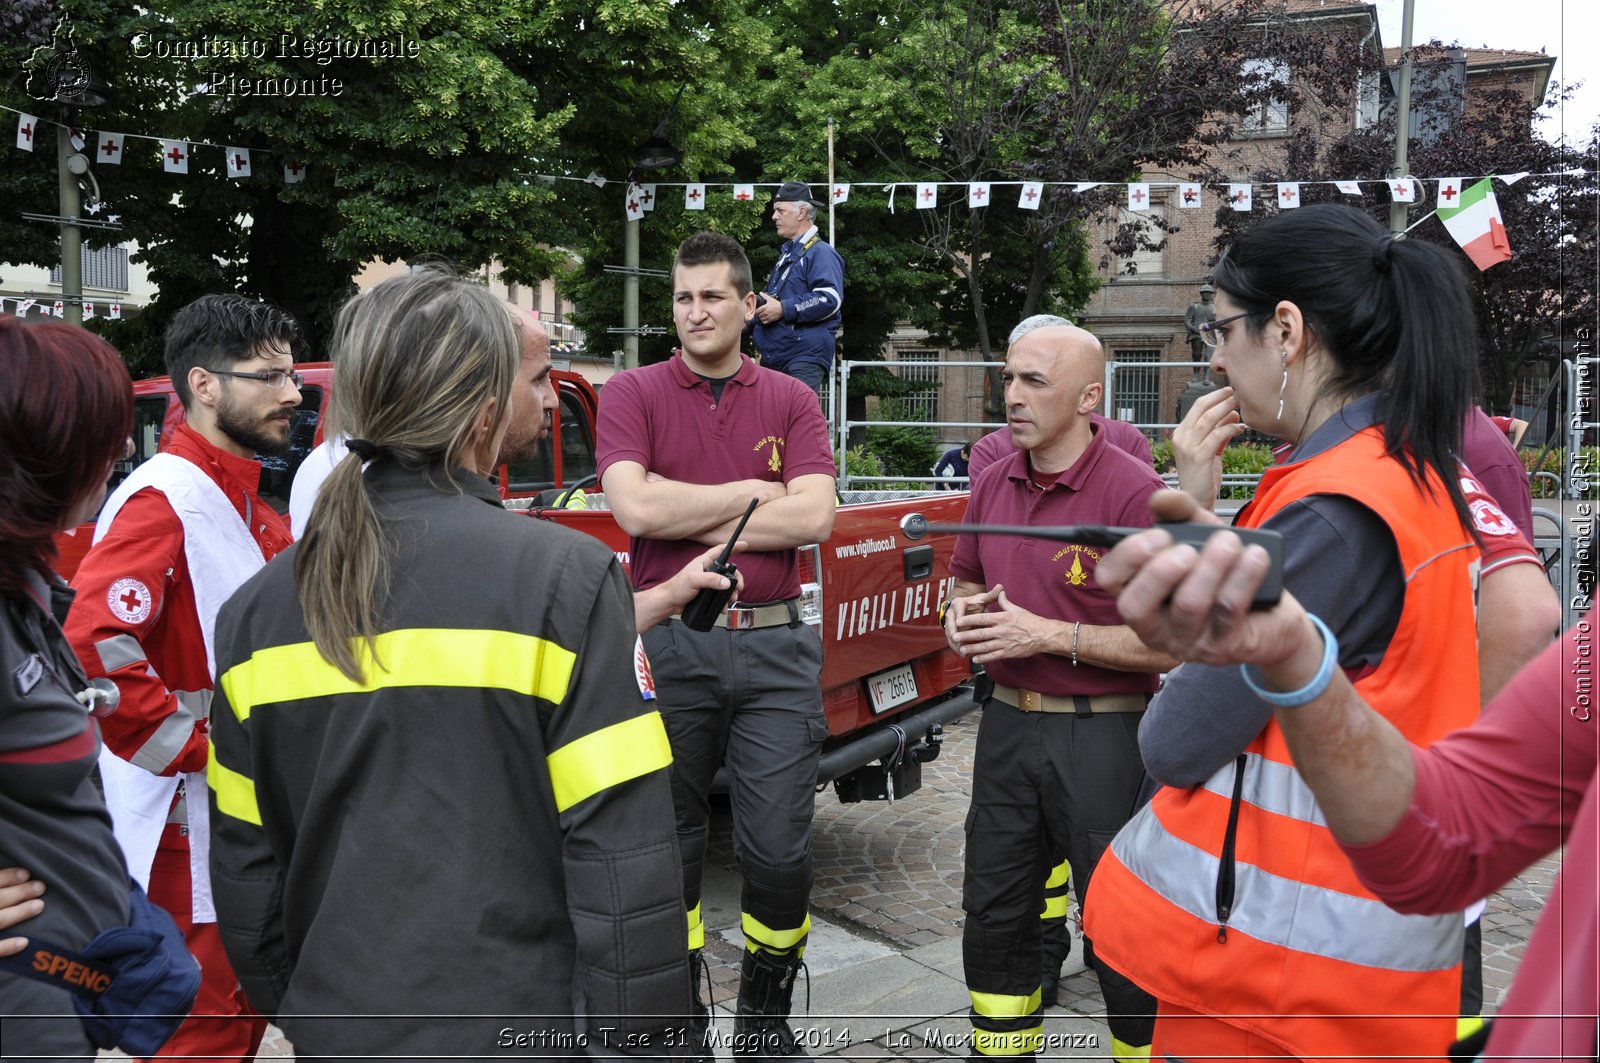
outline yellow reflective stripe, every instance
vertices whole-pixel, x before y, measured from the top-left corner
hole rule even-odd
[[[691,951],[703,948],[705,938],[701,903],[697,903],[688,913],[688,947]]]
[[[213,750],[208,759],[206,774],[208,786],[215,793],[218,810],[231,817],[259,827],[262,822],[253,783],[249,777],[231,770],[220,764]]]
[[[1040,919],[1065,918],[1068,913],[1070,905],[1069,897],[1065,895],[1046,897],[1045,905]]]
[[[1111,1043],[1111,1059],[1117,1061],[1146,1061],[1150,1059],[1151,1044],[1135,1046],[1121,1041],[1113,1036]]]
[[[973,1028],[973,1047],[980,1054],[991,1056],[1019,1056],[1040,1051],[1043,1044],[1043,1024],[1025,1030],[1001,1032]]]
[[[1463,1016],[1458,1018],[1456,1031],[1457,1035],[1456,1040],[1464,1040],[1476,1033],[1486,1024],[1482,1016]]]
[[[802,944],[808,936],[811,926],[809,915],[806,915],[799,927],[785,930],[773,930],[748,913],[741,912],[741,925],[746,941],[746,950],[753,952],[763,949],[770,952],[786,952]]]
[[[557,703],[566,698],[576,655],[555,643],[534,636],[490,629],[412,628],[381,633],[374,639],[379,666],[365,640],[354,640],[355,657],[367,681],[355,683],[322,657],[312,642],[263,648],[222,675],[221,684],[237,719],[246,721],[254,708],[263,704],[411,686],[472,687],[510,690]]]
[[[977,1014],[994,1019],[1013,1019],[1026,1017],[1041,1009],[1042,990],[1036,988],[1030,996],[1006,995],[969,991],[973,1009]]]
[[[563,811],[609,788],[671,766],[672,758],[670,745],[659,713],[653,711],[589,733],[551,752],[546,759],[558,811]]]
[[[1053,868],[1045,884],[1046,890],[1062,887],[1068,883],[1070,875],[1070,865],[1066,860],[1054,868]]]

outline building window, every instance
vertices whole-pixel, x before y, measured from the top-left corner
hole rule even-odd
[[[1140,424],[1158,423],[1160,399],[1160,351],[1155,349],[1115,350],[1111,356],[1116,364],[1109,406],[1112,417]]]
[[[1165,242],[1168,234],[1163,227],[1167,211],[1163,204],[1152,204],[1147,211],[1139,212],[1124,212],[1123,223],[1137,226],[1139,230],[1139,243],[1130,255],[1121,259],[1119,266],[1119,273],[1143,277],[1161,277],[1164,273]],[[1161,245],[1153,250],[1144,246],[1146,242]]]
[[[896,371],[904,382],[925,385],[910,391],[902,398],[903,420],[934,421],[937,415],[940,374],[939,357],[937,350],[921,349],[901,349],[896,354]]]
[[[87,288],[127,292],[129,285],[129,250],[122,246],[109,246],[92,250],[85,247],[81,249],[82,287]],[[50,279],[52,284],[58,285],[62,284],[62,268],[58,265],[52,268]]]
[[[1288,65],[1278,61],[1254,59],[1243,62],[1242,71],[1246,89],[1263,97],[1243,116],[1243,129],[1250,132],[1265,133],[1286,132],[1288,127],[1288,100],[1281,92],[1287,88],[1289,77]]]

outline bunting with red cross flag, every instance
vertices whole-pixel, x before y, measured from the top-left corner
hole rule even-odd
[[[1127,201],[1127,209],[1131,211],[1148,211],[1150,204],[1149,187],[1148,183],[1139,183],[1128,184]]]
[[[754,200],[755,194],[755,187],[753,183],[733,184],[733,198],[739,202],[750,202]]]
[[[1022,209],[1036,210],[1040,209],[1043,189],[1043,182],[1023,182],[1019,195],[1018,207]]]
[[[284,179],[286,184],[293,184],[300,183],[304,178],[306,170],[305,166],[301,164],[295,163],[293,164],[285,164],[284,171]]]
[[[1184,182],[1179,184],[1179,190],[1177,199],[1180,209],[1196,209],[1201,207],[1203,198],[1201,184],[1193,182]]]
[[[1362,195],[1359,182],[1355,181],[1336,181],[1334,186],[1342,193],[1349,195]]]
[[[1298,182],[1278,182],[1277,187],[1277,204],[1282,209],[1290,209],[1297,208],[1301,205],[1300,196],[1300,186]]]
[[[37,126],[37,117],[27,114],[19,113],[17,128],[16,145],[20,150],[33,151],[33,143]]]
[[[189,147],[187,142],[163,139],[159,141],[165,172],[187,174],[189,170]]]
[[[831,201],[835,204],[841,204],[849,201],[851,184],[845,183],[837,183],[833,185],[831,196]]]
[[[225,149],[226,169],[228,176],[234,179],[245,178],[251,176],[251,160],[249,150],[241,147],[230,146]]]
[[[1248,212],[1252,210],[1253,202],[1253,193],[1252,186],[1247,183],[1229,183],[1228,188],[1229,205],[1234,211],[1243,212]]]
[[[989,202],[990,184],[986,182],[975,182],[968,185],[968,207],[972,209],[987,206]]]
[[[124,135],[120,133],[108,132],[100,132],[96,139],[95,162],[104,164],[117,165],[122,164]]]
[[[109,310],[109,317],[113,320],[120,320],[121,316],[121,307],[120,303],[111,303]]]
[[[1416,183],[1409,178],[1390,179],[1388,184],[1393,203],[1410,203],[1416,201]]]
[[[655,183],[639,184],[641,202],[644,212],[648,213],[653,211],[657,199]]]
[[[701,183],[690,183],[685,186],[685,209],[692,210],[705,210],[705,185]]]
[[[640,221],[644,215],[645,211],[641,196],[642,191],[638,185],[630,182],[625,192],[624,200],[626,220],[631,221]]]
[[[935,183],[924,182],[917,184],[916,205],[917,209],[933,209],[937,204],[937,187]]]
[[[1460,206],[1461,186],[1462,179],[1458,177],[1440,178],[1435,209],[1447,209]]]

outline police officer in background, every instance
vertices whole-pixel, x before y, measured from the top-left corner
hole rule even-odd
[[[951,647],[985,668],[995,687],[984,706],[975,755],[964,884],[964,965],[971,1001],[974,1057],[1034,1057],[1042,1043],[1041,914],[1055,861],[1065,852],[1080,903],[1097,861],[1135,806],[1144,775],[1136,738],[1143,711],[1170,659],[1148,648],[1121,622],[1113,600],[1093,582],[1100,550],[1078,544],[966,534],[959,537],[950,569],[958,582],[939,614]],[[1018,449],[974,483],[966,523],[1050,525],[1092,524],[1149,526],[1148,498],[1163,485],[1151,467],[1110,444],[1105,433],[1092,431],[1089,416],[1100,402],[1105,365],[1101,344],[1082,328],[1065,325],[1032,329],[1010,346],[1003,376],[1010,432]],[[1114,1059],[1137,1058],[1148,1052],[1155,1002],[1121,975],[1092,960],[1105,995]]]
[[[844,286],[844,264],[838,253],[822,240],[815,221],[820,202],[813,200],[808,186],[799,182],[784,182],[775,197],[773,211],[775,228],[785,242],[764,291],[758,295],[754,321],[754,339],[764,368],[777,370],[799,379],[820,396],[822,383],[832,365],[841,314]]]

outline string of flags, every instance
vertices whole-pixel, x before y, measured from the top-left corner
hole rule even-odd
[[[15,298],[10,301],[15,303],[14,316],[25,317],[36,305],[43,315],[58,318],[65,318],[65,302],[57,299],[53,304],[48,305],[33,298]],[[120,320],[122,315],[122,307],[120,302],[112,302],[106,305],[106,310],[103,316],[110,320]],[[87,322],[97,316],[96,303],[87,300],[82,303],[83,310],[82,319]],[[5,312],[7,299],[0,299],[0,313]]]
[[[165,173],[188,174],[193,148],[216,149],[223,151],[224,169],[230,178],[239,179],[253,176],[252,149],[241,146],[189,141],[177,138],[156,137],[112,131],[99,131],[93,135],[93,156],[96,163],[102,165],[121,165],[128,139],[157,143]],[[56,123],[1,105],[0,109],[17,114],[16,148],[32,152],[43,126],[60,126]],[[304,180],[306,168],[303,164],[286,162],[283,167],[284,183],[294,184]],[[70,141],[76,151],[89,151],[89,134],[84,130],[68,127]],[[256,149],[265,155],[265,149]]]

